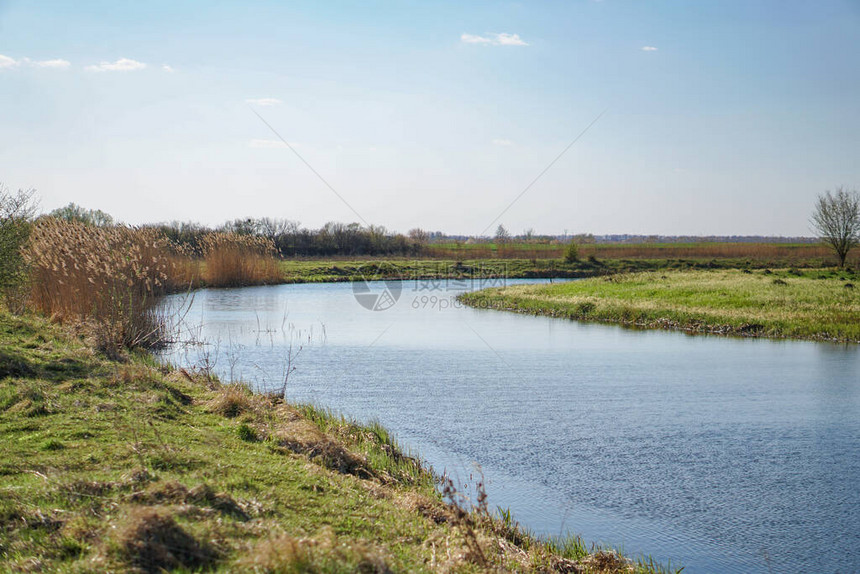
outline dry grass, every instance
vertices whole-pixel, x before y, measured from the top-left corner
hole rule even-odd
[[[205,265],[204,280],[209,287],[230,287],[257,284],[272,284],[282,281],[283,276],[274,257],[274,246],[270,239],[259,237],[229,233],[213,233],[202,238]]]
[[[89,325],[97,340],[97,346],[103,350],[116,350],[122,347],[151,346],[158,343],[161,324],[156,311],[156,304],[160,296],[182,284],[177,272],[183,259],[168,241],[152,230],[120,226],[107,228],[97,227],[45,217],[34,225],[24,256],[30,271],[31,285],[30,303],[34,309],[61,322],[73,322]]]
[[[113,542],[120,559],[139,571],[150,573],[156,573],[178,568],[197,569],[212,563],[217,557],[216,551],[204,542],[199,541],[177,524],[168,508],[146,507],[131,507],[117,529]]]
[[[206,484],[200,484],[190,489],[174,480],[156,484],[147,489],[133,492],[127,499],[131,502],[137,504],[159,505],[163,504],[186,505],[209,508],[239,520],[247,520],[249,517],[246,511],[228,494],[224,492],[217,492]]]
[[[713,259],[748,259],[752,261],[777,261],[794,262],[826,260],[832,256],[831,251],[825,246],[817,244],[741,243],[692,243],[688,244],[632,244],[585,245],[580,247],[581,256],[588,257],[593,255],[600,258],[617,259],[635,258]]]
[[[160,316],[157,310],[159,298],[169,292],[191,288],[205,280],[207,285],[219,287],[275,283],[282,280],[282,274],[274,257],[271,241],[261,238],[214,232],[204,238],[204,272],[201,278],[201,263],[184,253],[155,229],[120,226],[98,227],[45,217],[34,225],[24,256],[30,273],[30,307],[60,322],[84,325],[93,336],[99,349],[114,354],[123,348],[150,347],[160,345],[165,317]]]
[[[215,397],[208,402],[207,406],[209,411],[230,418],[234,418],[246,413],[256,410],[261,395],[255,395],[246,385],[238,384],[228,384],[220,387],[216,392]]]
[[[629,244],[578,244],[580,258],[596,257],[602,259],[722,259],[748,260],[754,262],[782,262],[788,264],[799,264],[809,262],[823,263],[836,261],[832,249],[820,243],[798,244],[766,243],[736,243],[705,242],[701,243]],[[515,243],[506,245],[484,244],[460,245],[428,245],[425,249],[425,255],[436,258],[469,259],[519,258],[524,259],[563,259],[568,245],[563,243],[544,244]],[[855,265],[860,264],[860,253],[854,252],[850,263]]]
[[[599,551],[589,555],[579,561],[579,565],[583,566],[586,571],[595,574],[634,574],[635,570],[634,564],[628,559],[620,555],[616,552],[610,550],[608,551]]]
[[[202,273],[200,261],[194,258],[182,251],[176,253],[168,252],[166,256],[170,262],[172,282],[173,288],[190,289],[202,284]]]
[[[330,528],[325,528],[316,536],[299,538],[284,534],[260,541],[247,556],[239,560],[236,564],[238,571],[266,574],[282,574],[316,572],[353,572],[386,574],[393,571],[388,567],[384,551],[367,542],[359,543],[343,544]]]

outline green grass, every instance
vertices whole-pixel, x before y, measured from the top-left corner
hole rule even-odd
[[[860,275],[854,272],[819,269],[793,270],[754,270],[667,271],[618,275],[553,285],[523,286],[490,289],[464,295],[461,300],[472,306],[642,327],[682,329],[687,331],[752,336],[860,342],[860,286]]]
[[[95,572],[157,571],[302,572],[556,571],[595,559],[580,538],[546,542],[521,531],[511,520],[463,510],[444,502],[433,474],[415,457],[404,452],[379,424],[362,425],[321,409],[288,404],[277,398],[253,393],[241,385],[222,385],[190,372],[161,367],[147,354],[132,353],[119,361],[105,359],[82,340],[39,318],[0,313],[0,571]],[[637,564],[636,572],[663,572],[645,561]]]
[[[738,259],[710,259],[706,260],[666,259],[600,259],[584,258],[571,263],[554,259],[480,259],[448,260],[388,258],[370,259],[294,259],[280,261],[285,283],[358,281],[365,278],[380,279],[419,279],[484,277],[531,278],[579,278],[642,271],[681,269],[725,269],[755,267],[751,262]]]
[[[569,266],[553,261],[516,259],[512,260],[497,259],[456,261],[452,260],[431,260],[375,258],[377,259],[338,259],[287,260],[280,262],[286,282],[333,282],[361,280],[365,278],[384,279],[416,279],[484,277],[576,276],[594,274],[595,270],[593,265]]]

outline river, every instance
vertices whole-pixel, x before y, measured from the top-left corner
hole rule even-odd
[[[167,356],[172,362],[212,367],[224,381],[244,380],[261,389],[279,388],[286,378],[287,399],[329,407],[361,421],[377,419],[438,472],[447,472],[468,491],[481,471],[486,479],[490,505],[510,508],[518,521],[537,533],[555,535],[566,532],[581,534],[586,540],[621,548],[628,555],[650,554],[656,560],[685,566],[684,573],[860,572],[860,346],[687,335],[679,332],[645,331],[463,307],[453,298],[457,293],[485,285],[440,280],[358,284],[308,284],[198,291],[185,316],[185,333],[209,344],[172,347]]]

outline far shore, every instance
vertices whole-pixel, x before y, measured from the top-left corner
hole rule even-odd
[[[860,343],[860,289],[854,286],[860,278],[857,272],[828,269],[734,270],[730,269],[650,272],[615,275],[553,285],[534,285],[487,289],[461,295],[460,300],[469,306],[570,319],[618,324],[641,328],[681,330],[693,333]]]

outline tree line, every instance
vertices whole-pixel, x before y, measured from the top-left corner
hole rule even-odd
[[[213,229],[203,225],[189,222],[173,222],[150,225],[177,244],[185,247],[193,253],[200,253],[203,238],[214,231],[261,237],[271,240],[278,255],[282,257],[307,256],[338,256],[390,255],[412,256],[420,253],[427,241],[425,231],[413,230],[407,235],[389,232],[385,227],[373,225],[363,226],[358,223],[329,222],[318,229],[303,228],[297,221],[273,218],[246,218],[233,220]]]

